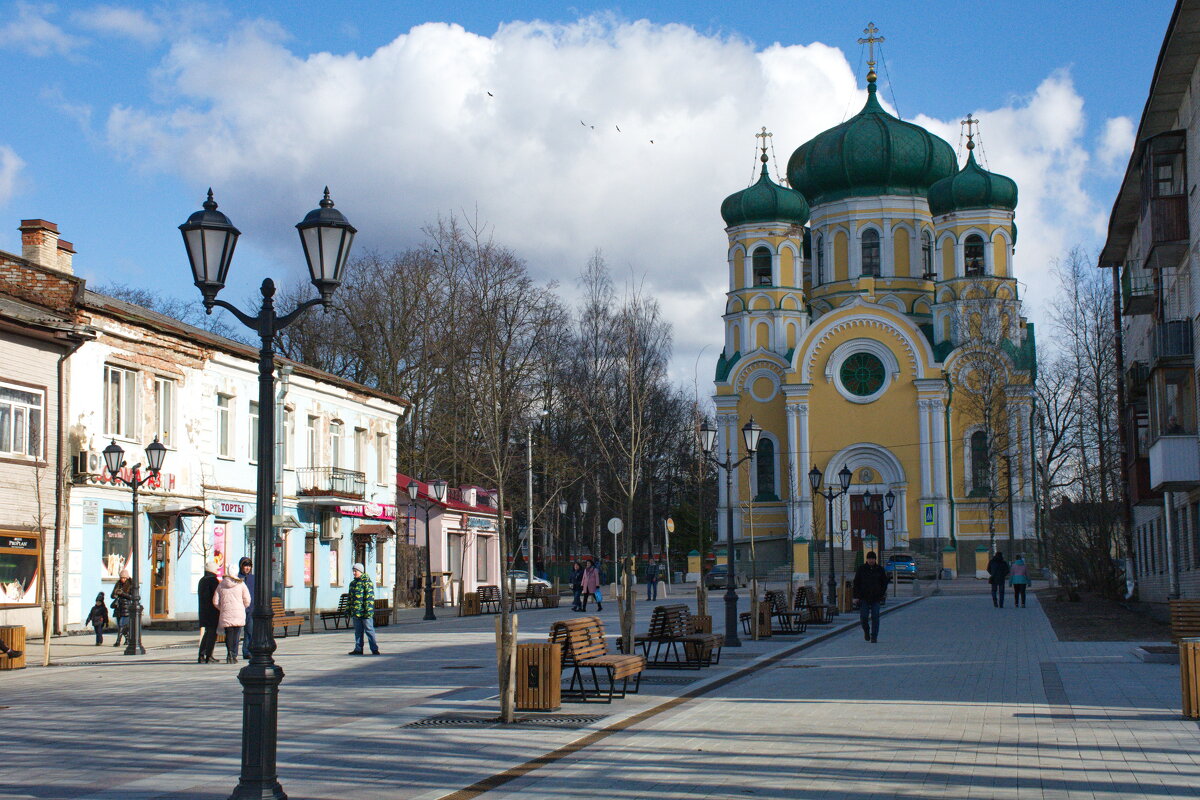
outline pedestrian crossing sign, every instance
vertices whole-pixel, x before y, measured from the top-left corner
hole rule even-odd
[[[923,526],[930,529],[936,525],[936,519],[935,504],[923,504]]]

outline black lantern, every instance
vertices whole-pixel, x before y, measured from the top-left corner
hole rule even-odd
[[[703,452],[707,454],[712,453],[715,446],[717,432],[715,428],[705,421],[700,428],[700,433],[701,445]]]
[[[357,231],[339,210],[335,209],[327,186],[318,208],[308,213],[302,222],[295,225],[298,230],[308,265],[311,281],[326,302],[331,298],[333,291],[341,284],[341,276],[348,257],[353,239]]]
[[[233,226],[225,214],[219,211],[210,187],[202,210],[194,213],[179,228],[183,236],[195,283],[202,293],[206,310],[211,313],[213,302],[219,292],[223,288],[240,231]]]
[[[415,502],[418,496],[419,488],[419,484],[414,480],[410,480],[406,488],[411,501]]]
[[[890,489],[884,496],[886,510],[891,511],[894,505],[896,498],[896,496],[893,491]]]
[[[853,476],[851,470],[845,466],[839,471],[838,475],[841,487],[843,492],[847,491],[850,485]]]
[[[755,453],[763,429],[751,417],[747,423],[742,429],[745,447],[748,453]]]
[[[817,492],[820,488],[822,480],[822,473],[819,468],[814,465],[808,474],[811,488],[813,492]]]
[[[435,479],[430,485],[432,495],[437,502],[440,503],[444,502],[447,492],[447,481],[440,479]]]
[[[124,462],[124,452],[122,448],[114,442],[116,440],[111,440],[110,445],[106,446],[102,452],[106,467],[111,476],[116,477]]]
[[[161,470],[166,455],[167,449],[159,440],[160,439],[156,436],[151,444],[146,447],[148,469],[152,474],[157,475]]]
[[[558,504],[560,515],[565,516],[567,510],[568,504],[565,498],[560,498]]]
[[[579,503],[581,515],[582,514],[586,515],[588,506],[588,502],[585,496],[581,496]]]

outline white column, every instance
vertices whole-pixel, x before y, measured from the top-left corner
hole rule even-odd
[[[785,408],[787,424],[787,436],[786,443],[788,462],[788,490],[786,498],[788,502],[788,523],[789,539],[798,529],[798,518],[799,484],[805,480],[799,470],[798,448],[797,444],[798,436],[798,426],[797,422],[798,406],[788,404]]]
[[[937,537],[949,541],[950,522],[949,517],[949,500],[952,487],[947,484],[946,473],[945,405],[941,397],[931,401],[930,419],[931,423],[931,444],[933,452],[933,494],[935,498],[937,521]]]
[[[918,401],[918,406],[920,467],[921,471],[921,498],[927,498],[932,495],[932,469],[930,423],[930,401],[922,399]]]
[[[894,241],[891,228],[891,219],[885,216],[882,220],[881,245],[881,263],[880,276],[883,277],[895,276],[894,247]]]

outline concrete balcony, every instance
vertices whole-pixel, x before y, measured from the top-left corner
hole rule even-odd
[[[296,470],[298,482],[298,502],[303,505],[361,505],[365,497],[366,487],[365,473],[336,467],[304,467]]]
[[[1200,485],[1200,440],[1194,435],[1173,435],[1160,437],[1151,445],[1149,453],[1150,475],[1150,486],[1153,491],[1175,491],[1188,490]]]

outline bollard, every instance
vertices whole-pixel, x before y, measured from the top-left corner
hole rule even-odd
[[[1190,719],[1200,719],[1200,637],[1179,639],[1180,657],[1180,667],[1183,717]]]

